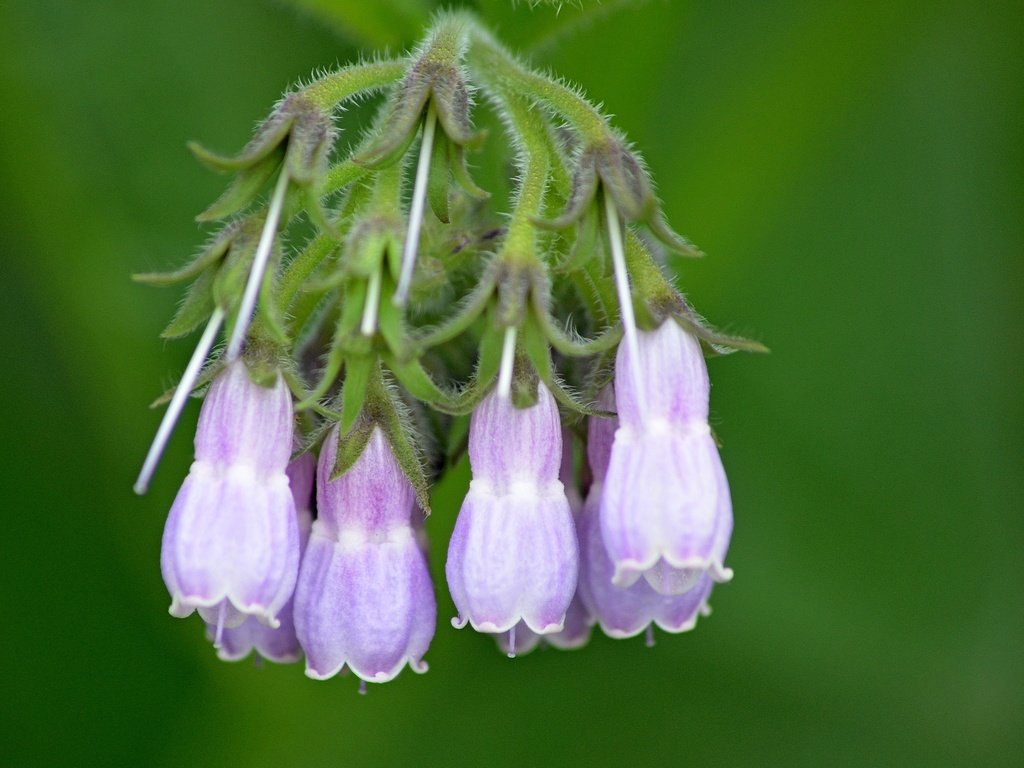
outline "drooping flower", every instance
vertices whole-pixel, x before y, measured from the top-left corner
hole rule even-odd
[[[270,388],[253,383],[244,362],[237,360],[227,365],[213,382],[201,409],[195,441],[195,460],[173,504],[164,531],[161,558],[162,574],[172,597],[171,615],[184,618],[197,609],[205,621],[221,628],[238,626],[250,615],[272,628],[278,626],[278,614],[292,594],[298,569],[299,535],[294,502],[286,473],[293,437],[291,396],[279,373]]]
[[[416,673],[428,670],[423,658],[432,639],[436,620],[436,606],[431,581],[411,518],[415,502],[415,491],[402,471],[382,430],[375,426],[367,444],[353,466],[337,479],[331,480],[337,454],[338,427],[334,428],[324,442],[318,466],[317,487],[318,518],[313,524],[296,589],[294,608],[296,632],[307,658],[306,675],[316,679],[330,678],[347,666],[357,677],[369,682],[385,682],[394,678],[407,663]]]
[[[290,597],[278,615],[280,625],[276,628],[269,627],[252,617],[248,617],[238,627],[222,628],[217,656],[224,661],[236,661],[246,658],[254,649],[261,657],[277,663],[293,663],[302,657],[302,650],[296,635],[293,617],[293,601]],[[289,464],[286,471],[295,504],[300,542],[300,557],[306,548],[313,519],[311,507],[316,461],[312,453],[304,453]],[[208,625],[208,634],[211,640],[216,641],[216,627]]]
[[[500,650],[510,657],[527,654],[541,643],[563,650],[576,650],[586,645],[590,638],[593,621],[581,598],[580,591],[583,585],[579,584],[567,610],[562,631],[541,635],[535,633],[521,620],[510,631],[495,634],[495,640]],[[583,500],[574,468],[572,434],[568,428],[562,427],[562,455],[559,472],[559,478],[563,485],[573,516],[577,532],[577,541],[580,548],[580,570],[583,565],[583,544],[580,538],[580,516],[583,505]]]
[[[448,585],[459,615],[452,623],[459,628],[469,622],[478,632],[508,632],[520,622],[537,634],[561,632],[577,582],[578,548],[570,507],[558,475],[561,458],[561,439],[558,411],[550,392],[539,382],[536,405],[520,409],[498,391],[487,396],[472,414],[469,439],[469,453],[473,477],[450,541],[446,571]]]
[[[708,422],[709,378],[698,340],[670,320],[653,332],[638,332],[638,360],[631,357],[628,343],[619,346],[616,363],[615,398],[620,424],[614,438],[600,505],[601,535],[613,566],[612,582],[619,587],[629,586],[643,576],[655,590],[665,595],[681,594],[699,586],[705,573],[716,582],[728,581],[733,573],[723,565],[732,529],[732,510],[728,484]]]
[[[592,475],[592,482],[579,521],[581,556],[579,593],[591,616],[608,636],[615,638],[633,637],[654,624],[672,634],[693,629],[699,615],[707,612],[707,601],[713,581],[703,572],[694,587],[680,595],[661,595],[643,578],[626,587],[613,585],[614,567],[602,538],[599,515],[617,422],[614,418],[591,417],[589,421],[587,452]],[[614,402],[610,387],[602,392],[597,405],[603,408],[611,408]]]

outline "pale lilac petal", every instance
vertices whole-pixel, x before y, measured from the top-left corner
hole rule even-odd
[[[615,396],[620,423],[638,429],[649,419],[662,419],[677,423],[690,421],[707,422],[710,385],[705,361],[698,340],[672,320],[667,320],[656,331],[638,333],[639,364],[642,374],[638,377],[627,375],[633,362],[628,344],[619,344],[616,361]],[[642,388],[642,394],[634,391],[638,383]]]
[[[291,450],[293,430],[292,402],[290,392],[279,373],[272,387],[260,386],[252,381],[244,362],[239,360],[227,365],[212,383],[203,404],[195,438],[196,458],[221,466],[243,463],[263,471],[282,470],[286,467]]]
[[[324,441],[318,465],[317,480],[317,507],[320,518],[338,530],[353,527],[367,530],[410,525],[410,510],[415,503],[415,494],[411,485],[401,470],[383,433],[378,427],[374,429],[368,442],[356,465],[336,480],[331,480],[337,453],[338,428],[334,428]]]
[[[315,524],[296,594],[295,615],[297,633],[307,657],[307,675],[320,679],[333,676],[345,665],[360,678],[372,682],[385,682],[393,678],[408,663],[416,671],[426,671],[422,659],[432,638],[436,609],[426,563],[408,526],[400,540],[370,543],[346,536],[335,542],[319,536]]]
[[[307,657],[307,676],[323,680],[347,668],[366,682],[385,682],[396,676],[407,663],[416,672],[427,671],[423,658],[432,639],[436,620],[436,605],[426,560],[410,516],[416,497],[408,480],[401,471],[382,430],[375,428],[363,453],[346,473],[334,480],[329,479],[335,464],[337,427],[325,441],[318,467],[317,489],[319,518],[314,522],[295,592],[294,617],[297,635]]]
[[[578,552],[571,512],[559,482],[555,480],[544,495],[525,488],[499,496],[484,481],[474,480],[466,497],[451,539],[446,570],[449,586],[461,619],[482,632],[506,632],[522,619],[536,633],[560,631],[575,589],[578,567]]]
[[[615,586],[612,581],[614,568],[602,541],[598,516],[601,488],[599,484],[592,486],[581,518],[582,553],[580,581],[581,598],[606,635],[615,638],[633,637],[643,632],[653,622],[663,629],[675,633],[694,628],[698,616],[706,605],[712,582],[706,573],[701,572],[692,588],[682,595],[661,595],[642,578],[626,588]]]
[[[521,409],[515,407],[511,399],[492,392],[478,405],[472,416],[469,439],[469,453],[473,476],[485,478],[501,488],[517,481],[528,480],[535,482],[557,479],[562,457],[562,447],[559,416],[556,403],[545,386],[538,385],[538,402],[532,407]]]

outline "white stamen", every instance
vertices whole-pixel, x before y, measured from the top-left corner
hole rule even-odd
[[[367,684],[365,680],[360,680],[359,688],[358,693],[365,696],[367,692]]]
[[[378,268],[370,275],[361,326],[361,333],[365,336],[372,336],[376,330],[378,312],[381,289],[381,272]]]
[[[222,640],[226,610],[227,599],[221,601],[219,607],[214,642],[213,644],[215,649],[220,649],[222,646]]]
[[[499,397],[507,399],[511,396],[511,387],[517,331],[516,326],[508,326],[505,330],[501,360],[498,379],[497,390]]]
[[[232,334],[227,346],[225,361],[230,363],[239,356],[250,324],[265,270],[272,250],[288,185],[288,177],[287,170],[282,170],[280,174],[269,204],[267,216],[258,244]]]
[[[516,628],[514,624],[509,631],[509,649],[507,654],[508,658],[516,658],[515,642],[516,634]]]
[[[148,452],[134,488],[135,493],[142,495],[146,494],[153,474],[186,401],[193,388],[225,316],[224,311],[219,307],[214,310],[173,395]]]
[[[396,291],[393,300],[396,305],[402,306],[407,302],[413,275],[418,248],[419,237],[424,211],[430,162],[436,123],[436,111],[432,104],[428,108],[424,124],[409,217],[409,224],[403,250],[401,271]]]
[[[637,327],[633,307],[625,258],[623,236],[620,221],[611,196],[605,192],[604,196],[615,280],[624,330],[624,334],[629,353],[631,374],[637,405],[642,414],[646,410],[640,363]]]
[[[645,637],[645,643],[646,647],[651,648],[655,646],[655,640],[654,627],[653,623],[647,625]]]

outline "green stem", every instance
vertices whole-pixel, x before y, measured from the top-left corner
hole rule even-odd
[[[342,102],[360,93],[380,90],[397,82],[405,72],[406,61],[377,61],[350,66],[321,78],[302,89],[300,93],[326,112],[332,111]]]
[[[502,82],[512,88],[529,101],[541,101],[564,117],[582,136],[585,144],[600,143],[608,139],[609,130],[605,120],[597,109],[572,88],[552,80],[529,69],[500,45],[489,32],[477,23],[472,23],[468,59],[471,64],[476,60],[478,70],[495,72]]]

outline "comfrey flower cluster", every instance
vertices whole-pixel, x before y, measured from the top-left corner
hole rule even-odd
[[[138,276],[155,285],[192,281],[185,300],[163,335],[174,339],[204,328],[194,354],[175,390],[135,488],[143,494],[187,397],[203,393],[193,464],[170,510],[160,562],[174,617],[199,612],[219,657],[230,661],[256,653],[277,663],[305,659],[307,676],[322,680],[347,670],[365,682],[390,681],[406,666],[423,673],[438,611],[426,553],[430,484],[467,455],[473,476],[460,510],[441,510],[440,526],[453,526],[444,572],[456,613],[451,623],[491,635],[510,657],[544,643],[563,649],[584,646],[595,624],[611,637],[689,630],[706,610],[712,585],[732,578],[725,563],[733,522],[729,488],[708,422],[709,382],[704,355],[761,346],[709,329],[665,276],[656,255],[664,249],[694,256],[694,248],[668,227],[640,157],[581,93],[524,65],[467,14],[444,14],[411,55],[348,66],[286,94],[238,156],[225,158],[194,146],[201,161],[234,177],[224,194],[198,217],[220,226],[194,262],[173,273]],[[466,156],[491,152],[517,169],[512,178],[471,178]],[[339,122],[342,110],[378,104],[368,130],[350,141]],[[478,126],[507,134],[503,142]]]

